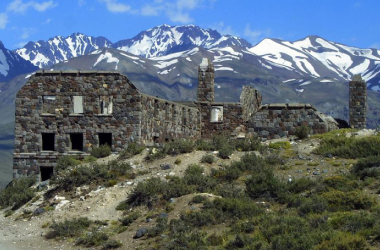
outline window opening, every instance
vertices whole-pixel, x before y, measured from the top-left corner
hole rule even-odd
[[[81,133],[72,133],[74,134],[70,134],[71,150],[76,151],[83,151],[83,134]]]
[[[40,170],[40,175],[41,181],[45,181],[51,178],[53,174],[54,170],[53,172],[53,167],[42,167],[41,165]]]
[[[100,133],[98,134],[99,140],[99,146],[102,145],[109,145],[107,146],[112,147],[112,133]]]
[[[72,110],[74,114],[81,114],[85,113],[83,111],[83,98],[84,100],[83,96],[72,96],[73,110]]]
[[[54,151],[55,149],[55,134],[53,133],[42,133],[42,150],[45,151]]]
[[[113,97],[111,96],[100,96],[100,113],[103,114],[112,114],[113,110]]]
[[[55,113],[56,105],[56,96],[43,96],[43,103],[42,112],[45,113],[53,114]]]
[[[222,122],[223,120],[223,106],[213,106],[211,109],[211,116],[210,121],[213,122]]]

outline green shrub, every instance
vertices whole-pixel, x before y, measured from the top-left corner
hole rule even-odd
[[[221,212],[217,210],[213,209],[206,209],[208,210],[203,210],[198,212],[182,213],[180,217],[182,221],[183,221],[188,225],[194,227],[201,227],[209,225],[213,225],[218,224],[221,220]]]
[[[228,159],[233,152],[233,147],[229,145],[227,145],[223,146],[223,147],[219,149],[218,156],[219,157],[222,159]]]
[[[108,161],[107,166],[111,174],[112,173],[115,177],[120,176],[124,176],[128,175],[128,177],[133,177],[132,170],[130,163],[116,160],[113,160],[109,162]]]
[[[324,179],[322,182],[323,185],[329,188],[332,188],[337,190],[346,192],[347,191],[352,191],[359,188],[360,187],[358,182],[359,181],[350,179],[346,176],[332,176]]]
[[[123,160],[131,158],[132,156],[140,154],[145,148],[145,146],[137,144],[138,143],[129,143],[127,148],[120,153],[118,157],[119,160]]]
[[[231,164],[230,166],[226,166],[218,170],[214,169],[211,170],[211,176],[221,179],[225,181],[231,182],[239,178],[243,173],[243,172],[239,167],[237,164]]]
[[[193,197],[191,201],[191,203],[193,203],[197,204],[205,202],[207,199],[205,196],[199,195],[197,195]]]
[[[183,196],[184,195],[189,194],[195,191],[195,188],[192,186],[186,183],[186,181],[182,178],[176,177],[172,177],[166,185],[165,189],[163,192],[163,197],[167,200],[171,199],[169,198],[174,198]]]
[[[114,249],[118,248],[122,246],[122,242],[115,240],[109,240],[102,244],[102,248],[103,250]]]
[[[259,150],[261,146],[261,142],[259,138],[257,137],[248,137],[250,138],[239,139],[235,139],[234,142],[234,148],[239,151],[250,151]]]
[[[276,149],[281,149],[279,148],[286,149],[290,149],[291,147],[290,142],[288,141],[278,141],[280,142],[271,143],[269,144],[269,148]]]
[[[300,139],[304,139],[308,137],[311,132],[311,128],[307,126],[303,125],[301,126],[296,128],[295,133],[296,136]]]
[[[313,152],[322,155],[326,155],[330,154],[341,157],[346,158],[363,158],[380,155],[380,137],[376,136],[372,136],[364,138],[358,138],[350,137],[348,138],[344,136],[338,136],[334,137],[327,137],[321,140],[320,146]]]
[[[324,241],[315,248],[317,250],[361,250],[368,249],[367,246],[365,239],[362,236],[354,234],[341,232],[338,232],[331,237],[331,239],[327,240]]]
[[[98,246],[107,241],[109,237],[108,236],[106,233],[97,231],[95,230],[91,230],[93,231],[86,234],[87,235],[82,236],[76,240],[75,244],[78,245],[82,245],[86,247],[89,247]]]
[[[50,239],[56,238],[71,237],[77,237],[81,235],[84,231],[86,229],[90,226],[92,222],[87,218],[85,217],[80,217],[82,218],[77,218],[70,220],[65,220],[62,222],[57,222],[53,221],[52,225],[49,227],[50,229],[45,236],[45,238]]]
[[[263,171],[255,174],[253,175],[245,181],[247,194],[252,198],[261,198],[259,197],[273,198],[277,197],[282,190],[283,186],[278,179],[274,176],[273,171],[272,169],[268,168]]]
[[[202,163],[206,163],[211,164],[215,161],[215,157],[211,154],[207,154],[203,156],[202,155],[201,162]]]
[[[208,208],[213,208],[216,210],[223,212],[223,216],[225,220],[229,220],[233,218],[241,219],[248,218],[259,215],[264,213],[264,210],[256,205],[254,201],[248,198],[225,198],[221,199],[216,199],[211,203],[209,204]]]
[[[321,197],[327,201],[329,205],[329,210],[332,211],[346,211],[354,209],[368,209],[374,204],[374,200],[371,198],[365,195],[361,192],[357,191],[342,192],[342,191],[333,190],[321,194]]]
[[[177,158],[174,162],[175,165],[180,165],[182,161],[180,160],[182,159]]]
[[[223,244],[224,243],[224,239],[223,236],[219,235],[217,235],[214,233],[207,238],[208,245],[213,246],[218,246]]]
[[[151,207],[158,202],[160,198],[166,189],[167,186],[166,183],[159,178],[154,177],[144,181],[145,182],[139,182],[127,199],[127,204],[134,206],[147,205],[145,206]]]
[[[67,170],[65,169],[70,169],[80,164],[80,161],[75,159],[75,158],[68,156],[63,156],[58,158],[56,167],[54,169],[54,173],[55,175],[59,175],[61,172]]]
[[[4,190],[0,190],[0,207],[5,207],[12,206],[12,209],[16,209],[20,207],[32,199],[35,195],[35,190],[31,188],[36,181],[36,176],[31,176],[29,177],[24,177],[13,180]]]
[[[379,177],[380,175],[380,155],[375,155],[377,156],[371,156],[366,158],[360,159],[358,161],[353,167],[351,171],[351,172],[357,176],[362,179],[364,179],[368,177]]]
[[[140,215],[138,212],[134,212],[125,217],[120,220],[121,224],[124,226],[128,226],[134,221],[138,219]]]
[[[108,156],[112,153],[111,148],[108,144],[103,144],[98,147],[94,147],[93,145],[91,152],[91,156],[98,158],[103,158]]]
[[[300,193],[311,190],[311,189],[317,185],[317,183],[309,178],[303,177],[292,180],[292,182],[286,184],[286,190],[292,193]]]
[[[321,213],[325,212],[328,208],[328,200],[327,202],[324,198],[317,195],[315,195],[310,198],[304,199],[300,199],[301,203],[299,207],[299,212],[301,215],[304,214],[308,214],[312,213],[314,214]]]
[[[176,155],[181,154],[188,153],[192,152],[195,148],[195,144],[194,141],[186,139],[180,139],[167,143],[165,143],[163,147],[163,151],[167,154],[172,155]]]
[[[150,229],[149,228],[148,234],[150,237],[154,237],[162,234],[168,227],[168,218],[164,217],[160,217],[156,219],[158,220],[157,221],[156,226]]]
[[[158,149],[153,148],[155,149],[150,149],[148,153],[145,157],[144,159],[149,162],[156,161],[154,160],[163,159],[166,155],[167,157],[167,153],[164,148]]]

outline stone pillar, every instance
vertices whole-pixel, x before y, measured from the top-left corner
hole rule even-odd
[[[201,63],[198,69],[198,79],[197,100],[199,101],[203,101],[214,102],[214,68],[213,66],[207,58],[203,58]]]
[[[366,128],[366,120],[367,98],[366,83],[362,79],[360,75],[354,75],[353,79],[349,84],[349,126],[352,128],[362,129]]]

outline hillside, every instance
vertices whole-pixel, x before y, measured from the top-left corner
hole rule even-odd
[[[190,249],[230,249],[260,247],[264,249],[343,249],[375,249],[379,248],[378,221],[378,183],[379,170],[372,166],[379,166],[380,140],[375,131],[367,130],[358,131],[340,130],[302,140],[279,140],[267,142],[265,146],[256,141],[236,144],[221,137],[210,143],[198,143],[195,152],[188,142],[169,144],[163,148],[150,151],[131,148],[123,156],[125,160],[119,159],[114,155],[80,166],[73,172],[70,168],[79,162],[66,161],[55,184],[42,189],[32,201],[12,213],[3,209],[0,218],[0,244],[18,250],[24,247],[44,249],[58,248],[63,249],[77,249],[81,246],[97,249],[110,249],[117,246],[121,249],[173,249],[180,246]],[[238,149],[230,157],[212,150],[233,145]],[[338,141],[344,142],[349,146],[330,147]],[[176,155],[164,155],[173,149],[178,149]],[[77,219],[84,216],[90,219]],[[368,149],[362,152],[359,148]]]

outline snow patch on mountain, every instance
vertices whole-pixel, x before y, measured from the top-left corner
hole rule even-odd
[[[111,53],[107,52],[105,54],[101,54],[98,58],[94,65],[92,66],[94,67],[99,63],[104,60],[106,60],[107,63],[116,63],[115,69],[116,71],[118,67],[119,59],[115,57],[113,57],[113,55]]]
[[[215,68],[215,71],[234,71],[232,68],[228,67],[222,67],[218,68]]]

